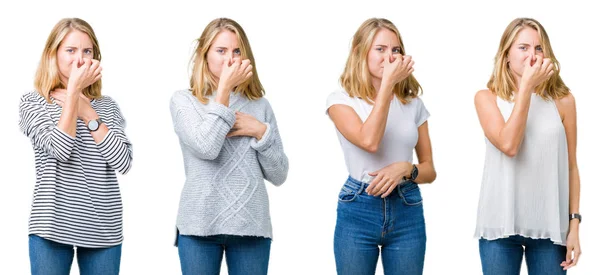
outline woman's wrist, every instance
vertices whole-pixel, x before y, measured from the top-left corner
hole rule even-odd
[[[580,222],[578,219],[571,219],[569,222],[569,232],[573,232],[577,233],[579,232],[579,228]]]
[[[264,135],[266,131],[267,127],[264,123],[260,122],[258,122],[257,126],[257,130],[254,136],[257,140],[261,140]]]

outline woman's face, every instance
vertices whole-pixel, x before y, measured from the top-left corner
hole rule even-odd
[[[231,31],[227,30],[223,30],[215,37],[211,46],[208,51],[206,59],[208,64],[209,71],[218,79],[220,78],[221,72],[222,67],[224,63],[231,64],[233,60],[241,58],[241,51],[239,47],[238,39],[235,33]]]
[[[66,85],[70,76],[72,67],[74,62],[79,66],[83,63],[83,59],[93,59],[93,44],[89,36],[85,33],[78,30],[71,30],[65,37],[59,46],[57,53],[57,63],[61,80]]]
[[[369,50],[367,58],[367,63],[370,75],[375,79],[381,81],[383,73],[385,60],[389,58],[389,62],[392,62],[401,55],[400,41],[394,32],[386,28],[380,28],[375,35],[370,49]]]
[[[515,75],[520,78],[522,76],[528,57],[531,56],[530,66],[534,64],[537,59],[536,55],[543,59],[544,55],[540,41],[538,32],[534,29],[530,27],[524,27],[517,35],[508,52],[507,59],[510,70]]]

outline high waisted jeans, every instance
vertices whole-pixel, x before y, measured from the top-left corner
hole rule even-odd
[[[340,192],[337,213],[337,218],[334,241],[334,245],[337,273],[341,275],[359,275],[374,274],[381,248],[382,263],[385,274],[422,274],[426,247],[426,235],[421,193],[419,187],[415,182],[407,181],[399,185],[388,197],[384,198],[368,195],[365,190],[368,184],[349,177]]]

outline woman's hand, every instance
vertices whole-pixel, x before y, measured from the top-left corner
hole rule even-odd
[[[567,238],[567,242],[566,246],[567,250],[566,256],[566,260],[560,264],[563,268],[564,271],[576,265],[581,254],[581,251],[579,239],[579,232],[578,228],[574,229],[572,226]],[[578,220],[573,222],[579,222]]]
[[[229,92],[247,80],[252,76],[252,66],[249,59],[242,60],[238,58],[228,60],[224,61],[219,79],[218,92]]]
[[[413,66],[414,62],[411,56],[406,56],[398,55],[394,61],[390,63],[391,56],[385,59],[384,64],[384,68],[382,78],[382,82],[385,82],[391,86],[393,86],[407,78],[414,70]]]
[[[102,69],[98,60],[83,58],[73,62],[67,86],[69,91],[69,87],[74,89],[73,91],[80,91],[85,88],[91,85],[97,81],[102,77],[101,73]]]
[[[380,196],[384,198],[391,194],[396,187],[403,179],[403,177],[410,177],[412,170],[412,164],[408,162],[395,162],[377,171],[368,174],[375,177],[371,182],[366,190],[369,195]]]
[[[260,140],[264,134],[267,128],[265,124],[259,121],[254,117],[248,114],[240,112],[236,112],[236,120],[230,132],[228,133],[227,137],[238,136],[247,136],[254,137],[258,140]]]
[[[554,72],[554,65],[550,58],[546,58],[542,59],[539,55],[535,55],[536,59],[535,64],[531,65],[532,56],[530,55],[526,60],[521,82],[522,83],[529,86],[530,88],[534,88],[541,84],[545,81],[551,77]]]

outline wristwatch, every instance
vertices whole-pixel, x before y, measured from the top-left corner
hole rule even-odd
[[[89,121],[87,125],[88,129],[92,132],[97,131],[102,123],[103,123],[101,119],[99,117],[98,119],[92,120]]]
[[[418,177],[418,170],[417,166],[413,164],[413,168],[412,168],[410,180],[413,181]],[[408,180],[404,175],[403,180]]]
[[[580,224],[582,220],[582,216],[578,213],[571,213],[569,216],[569,221],[573,219],[578,219]]]

